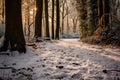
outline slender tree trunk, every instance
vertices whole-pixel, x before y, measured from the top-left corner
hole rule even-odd
[[[26,21],[24,24],[24,35],[26,36],[27,35],[26,26]]]
[[[103,0],[103,14],[105,15],[104,18],[104,23],[105,27],[109,27],[109,15],[110,11],[109,0]]]
[[[76,33],[77,21],[76,17],[74,20],[73,18],[73,33]]]
[[[42,37],[42,20],[43,6],[43,0],[36,0],[36,4],[37,10],[35,20],[35,35],[33,35],[37,38],[38,37]]]
[[[52,38],[53,40],[55,36],[54,35],[54,0],[52,0]]]
[[[98,0],[98,26],[102,27],[101,26],[101,18],[103,14],[103,2],[102,1],[104,0]]]
[[[45,2],[45,17],[46,21],[45,19],[46,23],[46,38],[50,39],[49,26],[49,19],[48,15],[49,17],[48,10],[48,0],[43,1]]]
[[[69,17],[67,15],[67,34],[69,34],[70,30],[69,21]]]
[[[9,0],[5,0],[5,10],[6,14],[5,12],[6,18],[5,16],[6,25],[5,36],[3,44],[0,49],[0,51],[8,51],[6,50],[10,49],[10,51],[14,51],[16,50],[20,52],[20,53],[25,52],[26,52],[25,41],[23,33],[22,25],[22,21],[21,6],[21,0],[12,0],[14,1]]]
[[[69,16],[68,15],[69,13],[68,4],[66,0],[66,7],[67,19],[67,33],[68,35],[70,31],[69,20]]]
[[[104,20],[103,18],[104,26],[105,30],[104,31],[105,38],[107,38],[110,28],[109,21],[109,15],[110,11],[109,0],[103,0],[103,14],[104,18],[103,16]]]
[[[59,0],[56,0],[56,37],[55,38],[59,40],[59,35],[60,23],[60,11],[59,4]]]
[[[62,11],[62,25],[61,34],[64,34],[64,16],[65,8],[65,4],[64,0],[63,0],[62,4],[63,2]]]
[[[30,25],[29,27],[30,23],[30,12],[29,1],[27,1],[27,5],[28,3],[27,8],[27,20],[28,32],[28,40],[30,37]]]
[[[4,24],[4,20],[5,10],[5,2],[6,1],[2,0],[2,24]]]

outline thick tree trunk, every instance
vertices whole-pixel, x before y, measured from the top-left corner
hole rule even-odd
[[[14,51],[16,50],[20,52],[20,53],[25,52],[26,52],[25,41],[22,28],[22,22],[21,7],[21,0],[15,0],[17,1],[13,0],[14,1],[9,0],[5,0],[5,9],[6,15],[5,13],[6,17],[5,16],[6,25],[5,36],[4,40],[5,39],[2,46],[1,45],[0,51],[8,51],[6,50],[10,49],[10,51]]]
[[[59,5],[59,0],[56,0],[56,34],[55,38],[59,40],[59,35],[60,23],[60,12],[59,8],[60,10]]]
[[[96,29],[96,34],[101,37],[105,37],[104,38],[107,36],[109,27],[109,17],[110,9],[109,4],[109,0],[98,0],[98,26],[99,26],[97,30]]]
[[[42,37],[42,20],[43,6],[43,0],[36,0],[36,4],[37,10],[35,20],[35,35],[33,35],[37,38],[38,37]]]
[[[103,32],[103,28],[102,24],[101,19],[103,15],[103,0],[99,0],[97,1],[98,5],[98,27],[96,31],[95,30],[95,35],[100,36],[98,37],[102,37]]]

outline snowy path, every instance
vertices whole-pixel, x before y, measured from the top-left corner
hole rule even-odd
[[[1,77],[5,76],[6,73],[9,78],[12,76],[13,80],[120,80],[120,72],[114,71],[108,71],[106,74],[104,73],[103,72],[104,69],[111,70],[120,70],[120,49],[117,49],[103,48],[99,46],[91,45],[80,42],[79,42],[76,40],[59,40],[61,41],[44,42],[37,44],[39,43],[36,43],[37,47],[37,49],[35,49],[31,47],[28,48],[28,52],[25,54],[19,54],[16,52],[15,52],[11,54],[15,56],[0,55],[0,67],[5,66],[14,67],[16,70],[12,72],[10,71],[6,72],[4,71],[6,70],[0,70],[1,76]]]

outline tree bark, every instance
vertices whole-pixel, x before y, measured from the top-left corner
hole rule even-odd
[[[54,0],[52,0],[52,38],[53,40],[55,36],[54,35]]]
[[[43,6],[43,0],[36,0],[36,4],[37,10],[35,20],[35,35],[33,36],[37,37],[35,38],[42,37],[42,20]]]
[[[55,38],[59,40],[59,35],[60,23],[60,11],[59,4],[59,0],[56,0],[56,37]]]
[[[103,3],[103,11],[104,19],[104,23],[105,27],[109,27],[109,15],[110,11],[109,0],[104,0]]]
[[[64,34],[64,19],[65,7],[65,1],[63,0],[62,3],[63,4],[62,7],[62,23],[61,34]]]
[[[77,23],[77,18],[73,19],[72,18],[73,24],[73,33],[76,33]]]
[[[21,0],[12,0],[14,1],[9,0],[5,0],[5,12],[6,12],[5,14],[6,18],[5,16],[6,25],[5,36],[3,44],[0,49],[1,53],[3,51],[8,51],[6,50],[10,49],[10,51],[14,51],[16,50],[21,53],[24,52],[24,53],[26,52],[25,41],[23,33],[22,25],[22,21],[21,6]]]
[[[87,0],[87,16],[88,20],[87,18],[88,29],[87,34],[88,36],[92,36],[96,28],[95,23],[95,21],[97,17],[96,18],[97,15],[95,11],[95,9],[97,9],[95,4],[97,4],[96,1],[97,0]]]
[[[5,10],[5,2],[6,1],[2,0],[2,24],[4,24],[4,20]]]
[[[28,37],[28,41],[30,38],[30,34],[31,32],[29,24],[30,26],[30,4],[29,6],[30,2],[31,1],[27,0],[27,9],[26,7],[27,15],[26,13],[27,21],[27,25],[28,35],[27,33]]]
[[[46,38],[50,39],[49,26],[49,19],[48,15],[49,17],[48,10],[48,0],[45,0],[45,15],[46,27]]]
[[[104,0],[98,0],[98,26],[101,26],[101,18],[103,14],[103,2],[102,1]]]

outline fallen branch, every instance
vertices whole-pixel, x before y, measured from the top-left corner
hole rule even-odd
[[[103,70],[103,73],[108,73],[106,72],[111,71],[120,72],[120,70]]]
[[[14,72],[17,70],[15,68],[11,67],[0,67],[0,69],[11,69],[13,73]]]
[[[32,43],[28,43],[27,46],[35,46],[37,44]]]
[[[0,55],[8,55],[9,57],[10,53],[8,52],[0,52]]]

